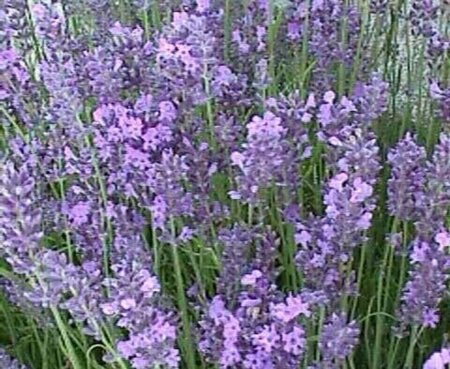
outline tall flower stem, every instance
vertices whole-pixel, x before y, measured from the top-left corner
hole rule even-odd
[[[183,341],[186,357],[186,365],[188,369],[196,369],[197,367],[195,361],[195,353],[192,342],[193,341],[191,332],[188,307],[185,292],[185,288],[178,251],[178,245],[172,243],[171,248],[173,261],[173,265],[176,279],[177,299],[178,306],[180,310],[182,322],[184,339]],[[173,218],[171,218],[170,223],[172,237],[175,238],[176,231],[175,230],[175,223]]]
[[[389,269],[392,265],[393,251],[390,245],[385,245],[384,254],[380,272],[378,277],[376,301],[377,311],[375,333],[375,339],[372,363],[372,369],[378,369],[380,365],[383,336],[385,330],[384,323],[384,316],[379,312],[385,311],[383,309],[387,303],[387,299],[388,291],[385,290],[385,287],[389,288],[390,279],[391,273]],[[398,222],[398,218],[395,218],[392,225],[392,233],[396,232]],[[386,283],[384,282],[385,278],[386,274]],[[385,295],[383,299],[383,291]]]
[[[82,366],[73,346],[67,330],[59,311],[56,306],[52,305],[50,309],[55,319],[58,329],[60,332],[66,349],[68,354],[68,357],[72,365],[73,369],[86,369]]]

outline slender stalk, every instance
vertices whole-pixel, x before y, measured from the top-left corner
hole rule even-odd
[[[361,248],[361,252],[358,269],[357,284],[357,291],[358,295],[361,288],[362,280],[364,272],[366,257],[367,250],[367,246],[365,243]],[[359,294],[354,300],[351,312],[351,317],[354,318],[355,316],[359,298],[358,299]]]
[[[150,24],[149,13],[148,15],[149,9],[146,7],[142,10],[143,14],[143,18],[145,37],[147,41],[150,37]]]
[[[415,347],[423,329],[424,328],[419,329],[416,325],[411,328],[410,339],[410,341],[405,362],[404,369],[413,369],[414,361],[414,351]]]
[[[308,5],[308,11],[304,20],[304,27],[303,29],[302,40],[300,58],[300,66],[299,75],[301,79],[300,88],[301,86],[301,96],[303,99],[306,98],[306,82],[307,78],[306,77],[308,73],[307,72],[308,55],[309,49],[309,28],[310,20],[309,9]]]
[[[389,268],[391,267],[390,258],[393,251],[390,245],[385,245],[384,255],[378,278],[376,299],[377,309],[377,313],[382,312],[387,302],[388,291],[384,290],[386,285],[389,290],[389,285],[390,273]],[[372,369],[378,369],[380,366],[383,337],[385,331],[384,322],[384,316],[381,314],[377,314],[376,318],[375,337],[373,356],[372,361]],[[392,227],[392,233],[396,232],[398,221],[395,217]],[[387,274],[386,283],[384,283],[386,272]],[[383,292],[385,293],[384,298],[383,297]]]
[[[209,131],[210,137],[210,142],[214,149],[217,145],[215,134],[214,120],[213,107],[211,97],[211,90],[209,78],[208,66],[205,61],[203,72],[203,78],[205,91],[207,98],[206,109],[206,113]]]
[[[344,62],[340,62],[339,64],[338,71],[338,89],[337,87],[338,95],[340,96],[344,95],[346,86],[346,79],[345,66]],[[346,16],[341,19],[340,34],[342,46],[342,49],[345,50],[348,40],[348,19]],[[344,4],[341,6],[345,7],[348,5]]]
[[[186,353],[186,365],[188,369],[197,369],[195,358],[195,354],[191,332],[188,307],[185,292],[185,288],[182,274],[181,265],[178,252],[178,246],[172,243],[171,248],[176,281],[177,297],[177,301],[181,316],[183,328],[183,334],[184,338],[183,342]],[[170,222],[172,236],[175,236],[175,223],[172,218]]]
[[[50,309],[55,319],[58,329],[60,332],[66,349],[68,354],[68,358],[70,361],[74,369],[86,369],[82,366],[73,346],[65,325],[64,321],[63,321],[58,309],[55,305],[51,305]]]
[[[161,27],[161,15],[160,10],[159,1],[153,1],[151,5],[151,14],[153,26],[157,29],[160,29]]]

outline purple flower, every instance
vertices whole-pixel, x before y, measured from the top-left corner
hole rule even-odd
[[[282,294],[273,283],[275,276],[273,272],[274,248],[270,246],[274,241],[272,236],[268,235],[261,243],[253,263],[254,267],[247,274],[236,268],[234,272],[240,274],[240,283],[236,287],[234,296],[225,297],[217,294],[209,303],[200,323],[200,337],[199,348],[211,362],[219,363],[221,368],[240,366],[247,368],[294,368],[298,367],[306,348],[305,330],[299,321],[300,315],[304,318],[310,317],[313,303],[306,295],[300,294],[295,296]],[[233,272],[230,267],[226,268],[227,276]]]
[[[238,167],[241,173],[236,178],[239,190],[230,192],[230,196],[235,199],[240,199],[245,202],[255,203],[258,199],[261,191],[273,184],[282,186],[286,177],[290,147],[286,139],[287,130],[283,126],[280,118],[269,112],[266,112],[263,118],[256,116],[247,125],[248,132],[247,137],[247,141],[243,146],[244,150],[241,152],[235,152],[231,154],[231,160],[233,164]]]
[[[430,85],[430,94],[432,98],[437,101],[438,105],[438,113],[441,118],[446,122],[450,122],[450,88],[444,89],[441,88],[435,80]],[[450,40],[448,44],[450,45]],[[449,45],[448,49],[450,49]]]
[[[2,348],[0,348],[0,365],[5,368],[12,369],[24,369],[28,368],[26,366],[21,364],[17,359],[15,359],[8,355],[6,351]]]
[[[424,196],[423,191],[425,184],[425,169],[426,153],[423,147],[418,146],[413,137],[408,133],[388,155],[388,160],[392,168],[391,177],[388,183],[388,189],[389,197],[388,204],[390,213],[402,220],[414,220],[418,218],[416,203]]]
[[[358,177],[353,182],[353,186],[354,188],[351,195],[350,202],[355,203],[359,203],[364,201],[368,198],[373,194],[373,187],[365,182],[364,183],[362,179]]]
[[[282,334],[282,341],[284,346],[283,347],[285,351],[293,354],[298,355],[305,349],[306,342],[305,333],[304,329],[300,327],[293,327],[292,331]]]
[[[298,221],[295,239],[301,246],[296,258],[300,271],[304,276],[305,287],[315,290],[323,291],[332,302],[337,299],[344,293],[355,294],[353,283],[353,274],[342,275],[342,266],[352,259],[354,249],[361,246],[366,240],[365,231],[370,228],[375,206],[375,201],[373,190],[377,180],[377,174],[380,168],[378,154],[378,148],[372,134],[366,133],[359,129],[355,129],[345,140],[339,140],[339,148],[335,151],[342,156],[337,158],[336,169],[338,173],[329,179],[324,196],[325,212],[324,216],[311,217],[304,221]]]
[[[440,303],[444,297],[446,282],[449,278],[450,259],[445,251],[438,242],[415,239],[412,245],[412,251],[410,255],[410,261],[412,268],[409,273],[409,277],[407,282],[403,289],[401,298],[402,302],[399,314],[403,325],[415,325],[434,328],[440,322],[440,316],[438,308]],[[433,238],[439,240],[442,231]]]
[[[423,369],[445,369],[448,364],[450,364],[450,351],[448,348],[444,348],[439,351],[434,353],[428,358],[423,367]]]
[[[340,367],[339,363],[343,363],[348,356],[353,352],[358,342],[360,331],[356,322],[355,321],[347,322],[347,318],[345,314],[333,314],[325,325],[320,338],[319,345],[322,354],[322,358],[319,368],[336,368]]]
[[[286,303],[282,303],[271,306],[272,311],[272,315],[283,322],[287,323],[301,315],[308,317],[312,314],[309,309],[309,304],[302,301],[301,296],[290,296],[286,298]]]

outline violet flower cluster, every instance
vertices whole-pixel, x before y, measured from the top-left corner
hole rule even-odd
[[[443,132],[434,148],[431,128],[424,147],[420,129],[412,130],[391,147],[384,131],[385,119],[395,127],[396,79],[384,70],[371,70],[379,49],[369,40],[368,24],[393,21],[393,5],[385,1],[369,1],[362,7],[339,0],[244,1],[186,0],[176,2],[138,1],[34,1],[4,0],[0,9],[0,282],[2,295],[40,328],[55,332],[67,367],[156,369],[209,367],[247,369],[326,369],[355,368],[359,357],[370,356],[370,342],[382,345],[391,327],[379,317],[397,318],[405,333],[411,333],[412,353],[423,331],[442,327],[450,273],[448,210],[450,206],[450,136]],[[449,122],[450,91],[443,78],[450,41],[437,21],[448,13],[432,1],[411,1],[411,8],[405,7],[413,41],[421,42],[426,55],[437,61],[429,67],[431,106],[437,112],[434,121]],[[431,355],[424,369],[442,368],[450,362],[447,348]],[[0,367],[25,368],[0,349]],[[395,250],[379,239],[397,240]]]
[[[398,220],[414,222],[417,234],[410,247],[409,257],[412,268],[410,272],[409,279],[404,288],[402,296],[401,318],[407,324],[414,324],[435,327],[440,320],[439,305],[445,295],[450,259],[446,251],[450,241],[450,234],[446,225],[447,209],[450,199],[449,184],[447,179],[450,160],[450,141],[447,134],[442,134],[431,159],[427,161],[425,149],[419,145],[411,135],[407,134],[389,154],[389,160],[392,166],[392,172],[388,188],[391,200],[390,211]]]
[[[296,368],[302,361],[307,349],[307,329],[305,322],[309,321],[322,300],[321,294],[307,292],[296,294],[286,294],[281,292],[274,283],[276,275],[273,271],[278,241],[270,233],[261,240],[255,240],[258,244],[255,257],[247,268],[230,268],[231,264],[225,266],[219,280],[219,286],[233,286],[233,289],[220,289],[220,293],[211,299],[200,323],[200,337],[199,348],[211,362],[219,363],[220,368],[240,367],[249,369],[264,368]],[[225,237],[226,247],[225,261],[238,261],[235,255],[240,255],[241,260],[246,258],[245,247],[241,240],[244,235],[251,237],[251,232],[236,226]],[[329,349],[333,344],[330,337],[326,337],[322,349],[324,362],[332,363],[338,356]],[[334,334],[336,330],[330,326],[328,330]],[[348,355],[344,352],[343,359]],[[336,327],[337,332],[341,329]]]

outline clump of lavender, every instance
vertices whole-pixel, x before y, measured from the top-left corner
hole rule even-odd
[[[176,347],[177,331],[177,321],[175,313],[162,305],[160,283],[152,268],[152,261],[149,253],[146,249],[139,231],[142,225],[139,215],[128,209],[124,208],[117,210],[116,225],[116,234],[111,257],[111,269],[113,275],[103,279],[102,284],[108,292],[107,297],[102,299],[99,304],[103,317],[125,332],[124,336],[115,342],[119,356],[131,362],[133,368],[154,367],[162,366],[177,369],[180,358]],[[107,359],[115,362],[118,358],[108,354]]]
[[[117,348],[120,356],[131,361],[133,368],[137,369],[145,367],[162,366],[173,368],[177,368],[180,359],[178,350],[175,346],[177,335],[177,327],[175,318],[173,314],[158,308],[155,303],[160,291],[159,281],[145,265],[146,258],[142,258],[126,266],[114,265],[115,276],[105,280],[105,285],[109,291],[111,297],[101,305],[102,312],[113,320],[117,326],[126,330],[127,335],[117,342]]]
[[[30,302],[36,308],[45,309],[57,307],[72,309],[74,318],[82,314],[86,314],[86,310],[103,294],[93,283],[99,276],[86,264],[82,267],[76,266],[70,262],[65,254],[54,250],[47,249],[42,245],[44,234],[42,226],[42,212],[37,205],[38,198],[36,185],[34,180],[24,168],[17,172],[10,162],[2,173],[1,192],[1,209],[0,236],[2,240],[2,253],[14,273],[22,278],[14,279],[10,282],[18,284],[16,291],[21,291],[20,299]],[[74,305],[75,299],[81,297],[77,295],[67,301],[67,294],[77,294],[83,290],[88,293],[89,297],[85,295],[85,308],[81,305],[76,307],[83,312],[78,313]],[[89,319],[78,319],[82,321]],[[68,304],[63,307],[64,303]]]
[[[424,183],[421,187],[423,194],[415,200],[413,209],[417,215],[415,223],[418,236],[413,243],[410,257],[412,268],[402,296],[403,303],[401,308],[402,320],[408,324],[422,325],[426,327],[436,327],[440,318],[438,311],[439,305],[443,298],[448,278],[450,260],[445,250],[450,242],[448,233],[445,226],[450,193],[450,188],[446,179],[449,170],[450,142],[447,134],[442,134],[431,161],[427,162],[421,169]]]
[[[82,72],[84,79],[89,84],[90,92],[101,104],[112,103],[119,103],[123,100],[141,93],[150,93],[152,83],[154,83],[154,78],[150,71],[149,65],[151,58],[154,54],[154,49],[152,43],[144,39],[144,32],[141,27],[129,28],[117,22],[108,28],[109,36],[103,43],[85,55],[82,61],[84,64]]]
[[[240,278],[239,284],[234,291],[234,296],[216,295],[211,301],[200,324],[201,330],[199,348],[211,361],[219,363],[221,369],[235,366],[253,369],[264,367],[279,368],[297,368],[306,350],[306,333],[305,328],[300,322],[299,318],[310,318],[313,305],[308,299],[309,295],[294,294],[286,296],[277,290],[273,278],[273,262],[276,249],[275,238],[269,237],[259,245],[253,267],[244,272],[238,269],[234,270],[237,274],[232,276],[233,279]],[[228,268],[226,273],[222,275],[223,283],[231,281]],[[227,247],[234,247],[241,245],[231,245]]]
[[[406,324],[435,328],[439,322],[440,318],[438,307],[444,296],[446,288],[446,283],[449,279],[449,274],[450,260],[445,250],[450,243],[450,234],[444,231],[436,234],[435,238],[432,242],[416,239],[412,245],[412,251],[410,255],[410,262],[413,268],[410,272],[409,279],[404,288],[402,296],[402,302],[400,315]]]
[[[408,59],[407,68],[390,69],[405,43],[413,58],[422,49],[433,81],[429,90],[439,114],[427,132],[428,143],[432,142],[437,121],[449,121],[449,95],[445,66],[450,43],[444,27],[448,9],[432,0],[402,2],[401,10],[410,14],[403,19],[396,4],[381,0],[358,2],[362,7],[337,0],[286,1],[252,0],[240,2],[212,0],[152,1],[33,1],[3,0],[0,12],[0,96],[1,104],[0,228],[1,286],[7,297],[43,326],[55,325],[61,335],[63,355],[75,369],[82,369],[76,359],[81,350],[71,348],[82,334],[93,360],[103,346],[102,364],[140,369],[185,366],[195,369],[197,358],[222,368],[263,369],[355,367],[352,357],[361,335],[356,317],[376,316],[375,353],[384,339],[384,307],[390,306],[391,290],[398,287],[394,300],[403,328],[437,328],[441,321],[449,276],[450,137],[443,133],[431,157],[417,142],[424,132],[417,126],[391,150],[385,147],[385,132],[376,123],[389,110],[389,123],[397,125],[396,114],[405,113],[404,125],[410,116],[397,101],[407,75],[408,88],[415,88],[409,77],[421,64]],[[403,239],[396,234],[386,236],[410,246],[408,257],[398,258],[387,247],[382,267],[362,269],[369,264],[378,265],[380,231],[372,228],[377,211],[381,219],[388,213],[403,225]],[[202,290],[199,325],[185,298],[185,282],[191,283],[193,273]],[[159,275],[172,251],[179,311],[174,310],[164,292],[171,293],[169,273]],[[430,357],[424,369],[441,368],[450,361],[446,348]],[[363,280],[374,270],[380,273],[375,305]],[[379,174],[385,148],[392,173],[387,183],[387,213],[384,209],[385,177]],[[281,283],[294,257],[299,271],[292,267],[294,286]],[[405,369],[412,369],[418,360],[412,339]],[[367,353],[371,356],[372,319],[365,320]],[[199,356],[190,345],[191,324],[197,326]],[[378,63],[391,86],[367,67]],[[409,28],[413,33],[404,44],[397,30]],[[312,194],[317,201],[314,214],[305,214]],[[21,367],[1,351],[7,367]],[[269,222],[278,235],[265,230]],[[366,59],[372,51],[377,60]]]
[[[299,267],[305,278],[305,286],[314,290],[322,290],[333,300],[344,293],[355,294],[352,276],[345,276],[341,274],[341,265],[351,262],[354,249],[363,245],[367,238],[365,233],[371,226],[375,204],[374,189],[377,179],[377,174],[380,168],[378,154],[379,150],[374,139],[367,139],[359,129],[344,142],[338,141],[343,154],[337,163],[337,173],[328,181],[324,197],[325,213],[324,217],[312,217],[306,221],[300,221],[297,225],[296,241],[300,248],[296,258]]]

